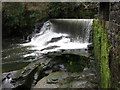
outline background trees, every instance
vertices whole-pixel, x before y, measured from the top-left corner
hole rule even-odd
[[[25,3],[21,2],[6,2],[1,5],[3,5],[2,16],[2,27],[3,37],[13,37],[11,38],[17,37],[21,37],[21,39],[24,35],[25,37],[28,36],[33,31],[35,23],[41,21],[45,19],[58,18],[80,18],[78,19],[85,18],[94,18],[94,17],[97,13],[97,3],[85,3],[81,2],[81,3],[76,2],[72,3],[68,2],[40,2],[36,3],[26,2]]]

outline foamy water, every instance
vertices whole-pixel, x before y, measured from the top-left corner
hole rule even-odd
[[[87,49],[87,46],[90,44],[92,44],[88,42],[89,34],[90,30],[88,29],[91,29],[92,21],[93,20],[84,19],[83,21],[88,23],[89,24],[84,26],[86,26],[86,29],[84,33],[86,33],[87,36],[85,36],[86,40],[85,38],[86,41],[82,42],[80,41],[82,40],[79,36],[75,37],[79,39],[76,39],[72,37],[71,36],[69,33],[63,33],[63,32],[61,33],[55,32],[55,28],[56,29],[50,21],[45,22],[39,33],[38,33],[34,35],[33,36],[30,42],[29,43],[21,44],[24,46],[34,46],[30,48],[33,50],[37,50],[37,53],[45,53],[49,52],[58,51],[62,49],[66,50],[69,49]],[[30,54],[33,55],[35,55],[35,53]],[[82,19],[79,20],[82,21]],[[82,33],[84,31],[83,29]],[[78,20],[77,22],[79,22]],[[28,56],[27,54],[26,56]]]

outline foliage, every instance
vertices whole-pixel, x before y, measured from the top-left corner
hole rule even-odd
[[[64,59],[66,60],[63,62],[66,62],[65,65],[68,71],[71,72],[82,72],[85,67],[89,67],[89,59],[88,61],[89,58],[81,55],[79,56],[80,55],[69,54],[65,54]]]
[[[48,13],[49,17],[54,18],[93,18],[94,16],[97,12],[97,4],[95,3],[86,3],[72,2],[60,2],[62,3],[58,2],[54,2],[56,3],[49,3],[49,6],[50,10],[49,8]]]
[[[70,15],[73,14],[72,12],[74,8],[74,2],[73,4],[71,3],[62,3],[64,2],[60,3],[56,2],[55,3],[51,3],[49,4],[50,10],[49,8],[48,13],[49,17],[53,18],[57,17],[55,18],[60,18],[60,17],[62,18],[65,17],[63,18],[68,17],[72,16]]]
[[[26,36],[30,34],[33,30],[33,29],[35,22],[37,22],[40,18],[44,18],[41,16],[45,16],[40,14],[41,12],[44,13],[41,11],[44,11],[44,9],[41,10],[41,8],[37,7],[34,5],[36,3],[30,3],[14,2],[5,3],[7,2],[3,3],[2,17],[3,21],[2,19],[3,27],[3,36],[11,37],[14,36],[12,37]],[[37,3],[40,5],[41,5],[41,3]],[[42,4],[42,5],[46,6],[43,4]]]
[[[85,3],[73,2],[75,3],[67,2],[39,2],[35,3],[27,2],[4,2],[2,6],[3,6],[2,15],[3,35],[5,37],[14,37],[27,36],[31,33],[32,33],[35,23],[38,22],[43,21],[47,19],[56,18],[93,18],[96,13],[97,15],[97,4],[95,3]]]
[[[4,25],[10,26],[14,26],[15,25],[15,27],[14,27],[12,28],[16,28],[17,25],[18,27],[18,25],[22,26],[26,24],[23,24],[26,22],[23,22],[24,18],[25,17],[22,17],[23,12],[24,10],[23,11],[24,7],[23,4],[19,3],[11,3],[13,4],[6,3],[7,7],[6,5],[3,9],[3,21]],[[21,21],[20,19],[21,17]],[[3,5],[4,7],[4,4]],[[14,7],[13,8],[13,6],[14,6]],[[20,24],[20,23],[21,23],[22,24]]]
[[[100,88],[110,88],[110,76],[109,61],[109,47],[107,37],[107,35],[104,28],[102,26],[98,20],[94,20],[94,27],[93,25],[94,31],[94,55],[97,60],[99,71],[100,86]]]

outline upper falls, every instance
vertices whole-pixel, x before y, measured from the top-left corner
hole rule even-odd
[[[35,33],[32,37],[30,42],[28,43],[23,44],[26,45],[34,46],[33,49],[36,49],[44,53],[46,52],[57,51],[63,49],[61,50],[66,49],[64,50],[69,49],[78,49],[87,48],[87,44],[88,46],[91,42],[90,37],[90,32],[92,29],[92,27],[93,19],[50,19],[49,21],[45,22],[41,29],[40,29],[38,33]]]

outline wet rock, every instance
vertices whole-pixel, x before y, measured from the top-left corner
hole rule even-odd
[[[3,73],[2,76],[2,88],[12,88],[15,86],[12,84],[13,80],[11,77],[15,72],[16,74],[16,71],[12,71],[14,72]],[[3,89],[3,90],[4,90],[5,89]]]
[[[93,55],[92,51],[94,47],[94,46],[95,45],[91,44],[86,47],[88,47],[88,51],[91,55],[89,56],[93,56],[92,53]]]
[[[88,45],[88,50],[93,50],[94,46],[95,45],[92,44]]]
[[[78,78],[80,73],[75,73],[61,72],[54,72],[49,75],[45,77],[38,81],[38,82],[35,86],[34,88],[93,88],[97,87],[97,84],[95,84],[91,82],[87,79],[84,77],[80,78],[82,79],[77,78],[77,76]],[[81,74],[83,75],[82,72]]]
[[[49,41],[45,44],[47,44],[51,43],[56,42],[62,39],[63,36],[59,37],[57,37],[53,38]]]
[[[89,57],[84,56],[70,53],[49,53],[48,56],[44,57],[44,58],[37,61],[33,62],[27,66],[23,69],[19,71],[14,75],[12,77],[13,82],[12,83],[16,89],[19,88],[23,87],[26,88],[30,88],[35,86],[35,88],[59,88],[66,87],[70,88],[71,87],[75,87],[74,83],[71,82],[76,81],[80,81],[80,83],[82,83],[81,80],[89,82],[96,79],[90,79],[92,78],[91,71],[89,67],[89,63],[90,63]],[[77,84],[81,86],[83,85],[79,84]],[[95,76],[94,74],[93,77]]]
[[[56,48],[61,47],[59,46],[51,46],[44,48],[40,50],[40,51],[53,49]]]
[[[13,88],[17,88],[20,87],[18,88],[22,87],[31,88],[31,86],[35,84],[38,78],[39,74],[38,72],[39,72],[46,69],[46,66],[44,65],[48,64],[49,60],[50,59],[44,59],[46,58],[33,62],[24,68],[18,71],[9,77],[13,80],[9,83],[14,86],[13,87]]]
[[[84,80],[85,81],[80,80],[82,81],[76,81],[72,82],[72,83],[71,87],[74,88],[94,88],[95,86],[95,85],[89,82]]]
[[[66,72],[55,72],[53,73],[52,73],[46,77],[45,77],[38,82],[35,87],[36,88],[58,88],[59,86],[58,82],[63,79],[69,76],[68,75]]]
[[[84,57],[80,56],[81,57],[79,58],[79,54],[78,56],[73,54],[59,54],[55,56],[50,60],[50,61],[47,66],[52,67],[50,68],[45,72],[48,72],[49,74],[48,76],[44,77],[38,81],[38,82],[35,86],[35,88],[84,88],[88,87],[89,88],[93,88],[97,87],[97,86],[96,82],[92,82],[96,80],[96,76],[91,67],[90,68],[88,62],[85,61],[87,58],[89,62],[89,60],[88,57]],[[76,72],[75,68],[81,68],[77,66],[77,65],[82,66],[83,69],[81,70],[77,69],[79,70]],[[70,71],[67,69],[72,68],[73,68],[74,72],[70,72],[71,70]],[[79,60],[80,59],[80,64],[79,62],[78,64]],[[71,62],[67,62],[69,61],[71,60]],[[76,66],[78,67],[75,67],[74,66],[75,63],[75,66]],[[76,63],[74,62],[78,62]],[[69,68],[67,68],[68,66]],[[84,64],[85,63],[87,64]]]

